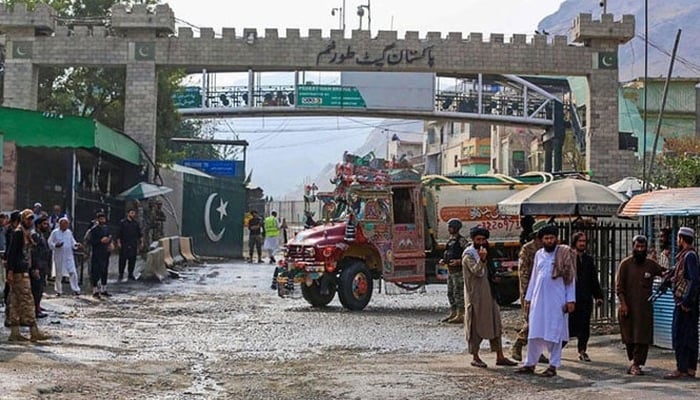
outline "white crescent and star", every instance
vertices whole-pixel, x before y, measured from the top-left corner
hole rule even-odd
[[[218,196],[218,193],[212,193],[208,198],[205,204],[204,211],[204,219],[205,231],[209,239],[213,242],[217,242],[221,240],[225,232],[226,228],[222,228],[217,234],[212,230],[211,221],[211,214],[210,216],[212,201],[213,203],[214,198]],[[228,216],[227,211],[228,202],[223,201],[223,199],[219,198],[220,202],[219,206],[215,209],[219,214],[219,221],[223,220],[224,216]]]
[[[610,55],[606,55],[602,57],[601,60],[602,65],[606,67],[610,67],[614,66],[614,57]]]
[[[140,46],[138,50],[138,53],[140,57],[145,59],[150,57],[150,51],[148,50],[146,46]]]

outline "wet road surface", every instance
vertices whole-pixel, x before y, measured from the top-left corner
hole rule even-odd
[[[400,293],[399,289],[382,287],[363,312],[349,312],[341,307],[337,298],[325,309],[313,309],[302,299],[280,299],[270,288],[272,266],[234,262],[187,268],[179,279],[156,284],[136,282],[109,284],[114,297],[100,301],[89,296],[49,298],[43,302],[51,315],[40,324],[53,338],[42,345],[2,343],[0,350],[0,372],[3,382],[2,399],[465,399],[542,399],[626,399],[666,397],[696,399],[700,381],[665,381],[660,378],[672,366],[673,354],[668,350],[652,349],[646,377],[625,376],[625,355],[617,336],[593,336],[589,352],[594,363],[579,362],[571,346],[564,351],[563,365],[557,378],[523,377],[512,374],[512,368],[494,367],[495,355],[484,349],[483,358],[491,367],[486,370],[469,367],[461,327],[437,322],[447,313],[445,285],[428,286],[424,293]],[[507,347],[514,336],[520,310],[514,307],[502,309]]]

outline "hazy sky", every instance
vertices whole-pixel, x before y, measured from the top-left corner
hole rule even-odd
[[[435,31],[447,32],[520,33],[531,34],[543,17],[556,11],[563,0],[435,0],[428,1],[407,0],[345,0],[346,10],[346,30],[359,28],[358,5],[370,3],[372,31],[393,29],[401,32],[409,30],[422,32]],[[339,14],[331,15],[331,9],[343,7],[343,0],[254,0],[250,2],[225,0],[168,0],[177,17],[199,27],[212,27],[218,30],[222,27],[263,29],[268,28],[298,28],[303,30],[310,28],[322,29],[327,32],[340,26]],[[598,0],[579,0],[584,3],[598,4]],[[363,28],[367,28],[367,13],[364,14]]]
[[[216,121],[217,137],[246,139],[250,144],[247,153],[247,171],[253,170],[253,183],[263,188],[266,194],[278,199],[300,185],[313,179],[326,164],[338,162],[344,150],[353,151],[363,144],[369,132],[381,122],[375,119],[349,118],[243,118]],[[399,30],[399,37],[406,31],[419,31],[422,38],[429,31],[441,31],[444,37],[448,32],[461,32],[466,36],[469,32],[495,33],[523,33],[531,35],[542,18],[555,12],[563,0],[437,0],[427,1],[405,0],[369,0],[371,10],[371,27],[374,34],[379,30]],[[277,28],[283,36],[285,28],[299,28],[303,37],[309,28],[323,30],[323,36],[330,37],[330,30],[340,28],[339,14],[331,15],[331,9],[343,6],[343,0],[255,0],[248,2],[237,0],[166,0],[171,5],[180,26],[211,27],[219,34],[222,27],[234,27],[240,37],[244,28],[256,28],[261,34],[265,28]],[[368,0],[346,0],[346,31],[359,28],[358,5],[367,4]],[[245,85],[246,77],[217,74],[217,85]],[[337,75],[323,75],[310,72],[305,79],[324,84],[339,84]],[[270,84],[269,79],[281,79],[274,74],[263,74],[261,84]],[[195,75],[188,84],[196,84],[199,77]],[[595,6],[598,0],[580,0],[589,2]],[[367,29],[367,13],[362,28]]]

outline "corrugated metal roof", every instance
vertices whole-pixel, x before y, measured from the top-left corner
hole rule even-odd
[[[700,188],[696,187],[690,188],[680,188],[660,190],[638,195],[629,200],[622,208],[618,215],[626,217],[651,216],[655,215],[664,216],[691,216],[700,215]]]

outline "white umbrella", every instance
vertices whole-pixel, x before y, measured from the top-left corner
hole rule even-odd
[[[160,186],[144,182],[140,182],[116,196],[118,199],[122,199],[126,200],[131,199],[142,199],[149,198],[161,195],[166,194],[173,191],[173,189],[165,186]]]
[[[603,217],[616,215],[619,206],[627,200],[624,196],[600,184],[580,179],[560,179],[530,187],[520,191],[498,203],[498,209],[502,214],[511,215],[531,215],[554,216],[570,215],[581,216],[598,216]]]

